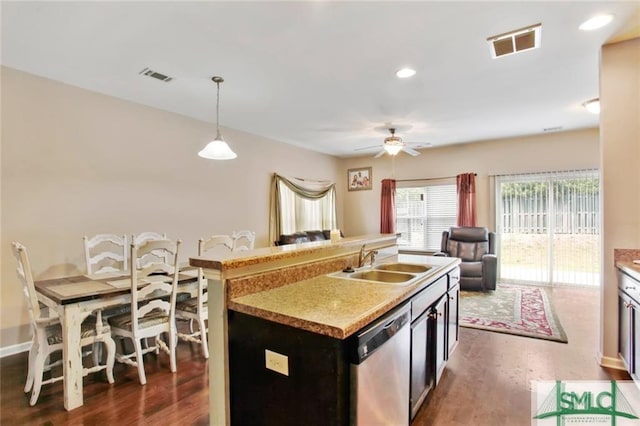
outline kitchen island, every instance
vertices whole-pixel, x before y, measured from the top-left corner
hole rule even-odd
[[[450,272],[457,270],[458,259],[421,256],[397,255],[396,235],[373,235],[345,239],[337,243],[325,242],[299,244],[294,247],[267,248],[219,259],[191,258],[191,265],[203,267],[209,281],[210,357],[211,424],[247,423],[276,424],[348,424],[350,416],[350,337],[371,322],[403,303],[408,303],[422,295],[432,283],[445,283],[433,297],[441,298],[447,295]],[[359,251],[362,246],[379,251],[378,264],[398,261],[429,266],[429,271],[402,285],[350,279],[334,274],[348,266],[357,266]]]

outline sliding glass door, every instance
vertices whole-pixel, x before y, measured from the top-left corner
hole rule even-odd
[[[599,174],[597,170],[496,176],[496,213],[499,242],[499,279],[503,282],[523,282],[559,285],[557,284],[599,286],[600,229],[599,192]]]

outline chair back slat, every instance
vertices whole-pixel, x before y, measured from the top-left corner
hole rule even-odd
[[[146,252],[144,255],[141,255],[137,265],[139,268],[153,262],[160,261],[166,263],[170,263],[170,258],[165,257],[165,253],[160,250],[154,250],[150,252]],[[139,246],[144,242],[162,240],[167,240],[167,233],[160,233],[149,231],[130,236],[133,243]]]
[[[202,238],[199,241],[199,255],[203,255],[205,252],[215,250],[218,252],[231,252],[233,248],[233,239],[228,235],[213,235],[206,239]]]
[[[173,319],[175,315],[175,308],[178,278],[178,256],[180,241],[175,242],[167,239],[151,239],[138,244],[132,239],[130,252],[131,272],[131,314],[133,330],[138,329],[139,320],[155,309],[163,311]],[[151,253],[159,255],[155,261],[139,267],[142,258]],[[169,301],[162,299],[168,297]]]
[[[127,254],[128,247],[126,234],[121,236],[113,234],[98,234],[90,238],[86,236],[83,237],[84,251],[87,274],[97,274],[109,272],[114,272],[127,271],[128,267]]]
[[[156,299],[151,301],[139,308],[138,313],[138,318],[142,318],[154,310],[159,310],[164,312],[169,315],[171,308],[170,302],[167,302],[161,299]]]

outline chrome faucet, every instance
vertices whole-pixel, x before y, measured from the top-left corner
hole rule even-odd
[[[378,252],[377,250],[371,250],[365,253],[365,245],[362,245],[359,254],[358,267],[363,267],[368,257],[369,258],[370,256],[370,263],[372,266],[375,260],[375,256],[379,253]]]

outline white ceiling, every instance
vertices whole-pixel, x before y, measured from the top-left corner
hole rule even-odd
[[[337,156],[374,154],[386,135],[376,128],[391,122],[400,126],[399,136],[408,142],[429,142],[434,146],[541,133],[543,129],[561,126],[563,130],[598,126],[598,117],[585,111],[580,103],[598,96],[598,62],[600,45],[630,20],[638,6],[637,2],[156,2],[2,2],[1,64],[83,88],[215,123],[215,84],[209,79],[214,75],[222,76],[220,117],[221,125]],[[542,22],[542,48],[497,59],[491,59],[486,37]],[[578,25],[593,15],[604,12],[616,14],[616,19],[607,27],[591,32],[578,31]],[[174,78],[169,84],[138,74],[145,66]],[[394,72],[405,65],[417,69],[417,76],[404,80],[397,79]],[[369,151],[353,150],[373,146]]]

